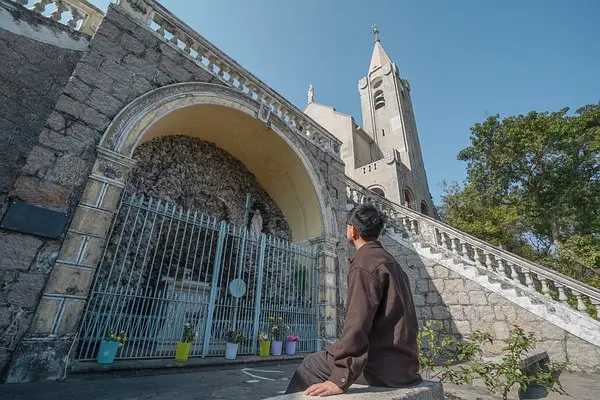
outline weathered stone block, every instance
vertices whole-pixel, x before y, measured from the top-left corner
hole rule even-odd
[[[86,148],[87,144],[79,140],[75,137],[57,133],[49,129],[43,129],[40,134],[39,139],[39,143],[51,149],[57,150],[62,153],[68,153],[78,155],[82,153]]]
[[[66,154],[56,159],[55,166],[47,173],[47,179],[60,185],[72,187],[78,186],[84,183],[88,175],[91,164],[91,162],[83,159],[75,155]]]
[[[48,335],[52,334],[55,321],[57,317],[63,300],[58,298],[42,297],[35,312],[35,316],[32,323],[31,332],[34,335]]]
[[[126,33],[122,33],[120,40],[120,43],[123,48],[128,51],[138,55],[144,52],[145,48],[144,44],[137,39],[130,35]]]
[[[447,293],[454,293],[459,292],[464,290],[464,284],[462,279],[447,279],[449,280],[445,280],[444,287],[444,291]]]
[[[77,100],[84,102],[87,100],[92,92],[92,88],[85,83],[80,79],[73,76],[69,80],[66,86],[65,85],[64,93]]]
[[[58,262],[54,267],[48,280],[47,286],[45,290],[47,294],[60,294],[76,296],[86,296],[90,286],[93,273],[90,269],[70,266]]]
[[[450,313],[447,307],[442,305],[432,306],[432,314],[434,319],[443,320],[441,319],[446,319],[450,318]]]
[[[84,63],[79,63],[75,69],[73,75],[85,81],[89,85],[106,90],[109,90],[112,86],[114,82],[114,79],[107,75],[101,72],[89,65]],[[109,44],[108,47],[110,52],[114,52],[115,47],[114,44]],[[98,41],[94,41],[94,45],[97,47]]]
[[[78,232],[102,237],[106,237],[110,224],[112,220],[113,214],[108,212],[86,207],[79,206],[76,210],[70,228]]]
[[[510,336],[510,330],[508,324],[505,322],[494,322],[492,326],[492,333],[495,339],[500,340],[505,340],[509,338]]]
[[[469,299],[471,304],[476,305],[488,305],[486,293],[480,290],[478,291],[473,291],[469,292]]]
[[[434,268],[436,278],[448,278],[449,276],[449,270],[446,268],[440,265],[439,265]]]
[[[30,273],[19,273],[16,280],[5,286],[6,300],[8,303],[20,307],[31,309],[37,305],[38,300],[46,281],[46,274]]]
[[[426,302],[426,304],[438,304],[442,303],[442,300],[440,296],[437,292],[429,292],[425,294]]]
[[[30,235],[25,235],[17,233],[0,233],[0,270],[16,270],[25,271],[29,269],[36,254],[42,245],[42,241]]]
[[[572,335],[568,335],[566,342],[566,349],[568,360],[576,360],[576,364],[579,369],[587,373],[600,373],[600,348],[593,346],[586,342]]]
[[[61,338],[49,338],[45,340],[26,340],[22,341],[13,357],[6,379],[6,383],[15,383],[48,380],[57,380],[63,378],[64,372],[69,350],[71,345],[71,339]]]
[[[433,279],[430,281],[429,290],[432,291],[436,291],[439,293],[445,292],[444,291],[444,280],[442,279]]]
[[[429,290],[429,280],[427,279],[418,279],[420,280],[416,280],[416,293],[423,294],[427,293]]]
[[[52,167],[57,158],[56,152],[40,146],[35,146],[30,152],[25,165],[23,168],[23,172],[27,174],[36,176],[43,177],[48,170]]]
[[[465,318],[464,312],[463,310],[463,306],[457,305],[449,305],[448,308],[453,319],[458,320],[464,320]]]
[[[414,294],[413,297],[413,301],[415,305],[416,306],[420,306],[425,305],[425,297],[421,294]]]
[[[67,299],[65,301],[61,319],[58,323],[58,335],[64,335],[73,334],[77,331],[78,325],[82,315],[85,306],[85,302],[80,300],[72,299]]]
[[[66,211],[69,204],[69,198],[71,194],[71,190],[67,188],[37,177],[25,176],[20,176],[16,182],[14,190],[11,194],[15,197],[30,204],[49,208],[58,211]]]
[[[452,330],[453,332],[462,336],[467,336],[471,334],[472,332],[469,321],[452,321]]]
[[[32,265],[30,271],[39,273],[48,274],[51,270],[58,256],[60,246],[60,242],[57,240],[53,241],[46,241],[42,247],[38,252]]]
[[[83,121],[86,124],[99,130],[103,129],[108,125],[109,121],[107,117],[85,104],[71,98],[65,95],[62,95],[57,102],[56,107],[57,110],[68,114]],[[78,65],[84,65],[83,63]],[[110,89],[110,86],[106,87]]]
[[[107,116],[112,117],[121,109],[123,105],[121,101],[113,97],[106,93],[102,90],[95,88],[86,104],[99,111],[103,114]]]

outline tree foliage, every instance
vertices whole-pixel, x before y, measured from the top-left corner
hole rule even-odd
[[[566,108],[556,112],[536,112],[503,118],[497,114],[471,127],[471,144],[459,153],[458,159],[467,162],[467,178],[463,184],[447,186],[442,202],[442,215],[447,223],[499,246],[542,263],[590,284],[600,287],[600,104],[584,106],[572,113]]]

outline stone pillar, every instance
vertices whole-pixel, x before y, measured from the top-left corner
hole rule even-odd
[[[337,338],[338,329],[337,300],[338,291],[337,278],[337,273],[338,257],[336,253],[337,238],[323,238],[317,241],[319,246],[318,263],[320,278],[319,303],[320,307],[319,326],[319,333],[320,333],[323,347],[332,342]]]
[[[75,210],[57,259],[46,285],[31,326],[26,336],[20,344],[12,361],[6,378],[7,382],[24,382],[42,380],[54,380],[64,378],[69,358],[75,355],[76,337],[96,268],[99,264],[113,217],[118,208],[120,196],[128,173],[133,165],[133,160],[112,151],[99,147],[96,161],[81,198]]]

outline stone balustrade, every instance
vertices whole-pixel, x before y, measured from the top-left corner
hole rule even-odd
[[[224,83],[260,103],[261,107],[259,118],[267,123],[274,114],[278,117],[293,131],[336,158],[340,158],[339,153],[341,142],[326,130],[296,107],[244,68],[183,22],[173,15],[157,1],[149,0],[118,0],[118,4],[131,15],[155,32],[164,40],[186,55],[198,65],[202,67],[218,78]]]
[[[509,280],[516,285],[542,294],[567,305],[578,311],[600,319],[600,290],[587,285],[555,271],[529,261],[507,251],[498,248],[449,226],[437,220],[385,199],[363,187],[349,178],[346,178],[347,201],[349,205],[373,203],[388,217],[388,228],[402,231],[412,239],[420,241],[430,246],[441,250],[465,262],[466,266],[473,265],[482,273],[491,273],[500,278]]]
[[[103,18],[104,14],[97,8],[87,1],[83,0],[23,0],[16,0],[16,2],[38,13],[70,27],[72,29],[92,36],[95,32]]]

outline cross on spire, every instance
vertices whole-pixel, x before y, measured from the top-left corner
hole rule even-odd
[[[374,42],[380,42],[380,32],[376,24],[372,26],[372,31],[374,38]]]

